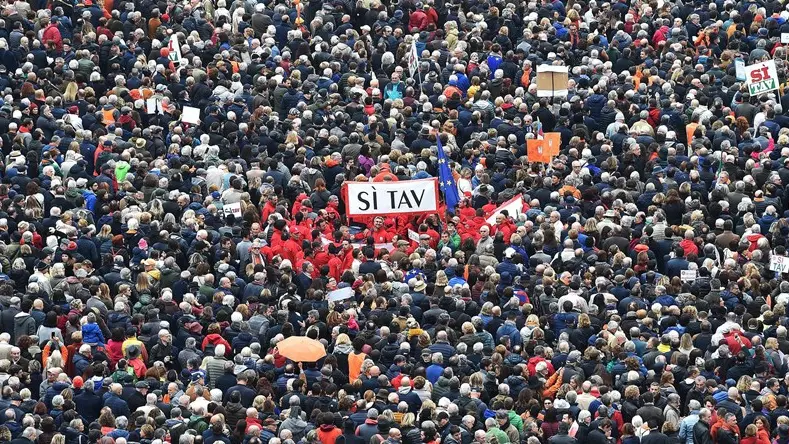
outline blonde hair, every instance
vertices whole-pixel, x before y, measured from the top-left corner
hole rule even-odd
[[[77,83],[72,81],[67,84],[63,94],[63,98],[66,103],[75,101],[78,91],[78,87]]]
[[[744,393],[748,391],[753,380],[751,376],[746,375],[742,375],[737,382],[736,387],[740,392],[740,393]]]
[[[689,351],[693,349],[694,348],[691,335],[688,333],[684,333],[681,338],[680,341],[680,350],[685,351]]]
[[[337,336],[336,340],[336,344],[351,344],[351,341],[348,335],[344,333],[342,333]]]

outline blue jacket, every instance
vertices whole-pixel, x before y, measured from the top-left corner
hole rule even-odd
[[[553,322],[552,329],[556,336],[558,337],[563,330],[571,326],[576,324],[578,315],[577,313],[557,313],[553,318]]]
[[[601,94],[594,94],[587,99],[585,104],[589,108],[591,117],[596,119],[600,117],[601,112],[602,108],[606,105],[607,101],[607,97]]]
[[[448,343],[444,342],[437,342],[429,347],[432,354],[437,352],[443,354],[444,362],[447,363],[451,357],[456,354],[456,350],[453,346]]]
[[[85,201],[85,206],[90,212],[95,214],[95,207],[97,199],[96,194],[89,190],[82,191],[82,195]]]
[[[295,108],[299,102],[304,100],[303,94],[294,89],[290,89],[282,98],[282,108],[286,114],[290,109]]]
[[[509,336],[511,345],[518,345],[522,346],[522,339],[517,326],[509,322],[506,322],[497,329],[496,336],[496,342],[498,343],[503,336]]]
[[[61,393],[65,388],[69,388],[69,385],[62,382],[56,382],[50,386],[47,390],[45,394],[44,401],[47,406],[47,408],[51,410],[52,406],[52,399],[57,395]]]
[[[96,244],[92,240],[85,238],[81,238],[76,241],[77,247],[77,251],[84,257],[96,263],[100,260],[100,258]]]
[[[82,326],[83,343],[90,344],[98,344],[103,346],[105,344],[105,340],[100,328],[97,324],[93,323],[89,323]]]
[[[435,364],[429,366],[426,370],[426,376],[427,380],[433,384],[435,384],[438,380],[442,374],[444,369],[441,365]]]
[[[689,262],[683,258],[673,258],[666,263],[666,275],[671,278],[672,277],[679,276],[681,270],[688,270]]]
[[[399,392],[400,401],[408,403],[409,408],[409,412],[416,414],[421,409],[422,401],[418,394],[412,390],[410,390],[406,393]]]
[[[758,224],[760,227],[761,233],[768,233],[771,226],[777,219],[771,215],[765,214],[758,220]]]
[[[100,415],[102,404],[102,400],[100,395],[94,393],[90,393],[85,390],[81,390],[83,391],[74,397],[74,402],[78,410],[85,419],[89,423],[97,420]]]
[[[457,82],[456,86],[465,94],[468,90],[470,86],[470,82],[468,78],[465,74],[461,72],[454,73],[457,77]]]
[[[684,439],[685,444],[694,444],[693,435],[693,429],[699,418],[698,413],[700,412],[697,410],[693,410],[691,414],[686,417],[681,421],[678,434],[681,443]]]
[[[90,366],[90,361],[80,353],[76,353],[72,360],[74,364],[75,370],[76,375],[80,376],[84,374],[86,369]]]
[[[108,392],[103,395],[104,402],[104,406],[109,407],[112,412],[116,417],[120,416],[124,416],[129,417],[131,413],[128,406],[127,402],[121,398],[117,395],[111,392]]]
[[[511,276],[518,276],[520,273],[516,264],[512,263],[511,259],[505,259],[500,263],[496,266],[496,271],[500,276],[504,272],[509,272]]]
[[[496,71],[503,61],[502,57],[496,54],[492,54],[487,57],[487,63],[490,70],[490,79],[493,79]]]

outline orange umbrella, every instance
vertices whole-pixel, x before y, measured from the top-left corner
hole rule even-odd
[[[295,362],[315,362],[326,356],[326,350],[321,342],[302,336],[292,336],[281,341],[276,344],[279,354]]]

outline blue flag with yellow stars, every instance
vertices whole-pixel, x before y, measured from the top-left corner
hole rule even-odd
[[[440,135],[437,135],[437,144],[439,171],[440,189],[443,191],[446,204],[449,211],[454,214],[456,208],[459,202],[459,194],[456,182],[453,176],[445,153],[441,144]]]

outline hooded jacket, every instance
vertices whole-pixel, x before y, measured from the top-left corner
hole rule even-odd
[[[14,317],[14,336],[12,339],[13,343],[15,343],[17,339],[24,335],[30,336],[35,335],[36,329],[36,324],[34,318],[28,313],[22,312],[18,312]]]
[[[246,418],[246,408],[239,403],[231,402],[227,404],[225,410],[226,424],[235,426],[238,422],[238,421]]]
[[[90,344],[95,344],[104,345],[105,339],[98,324],[94,323],[88,323],[82,326],[83,343]]]
[[[318,440],[323,444],[334,444],[338,436],[342,434],[342,431],[332,424],[322,424],[319,428],[317,434]]]
[[[124,312],[116,312],[114,311],[109,313],[108,319],[107,326],[110,330],[114,330],[116,328],[123,328],[124,331],[127,331],[132,325],[130,320],[130,316]]]
[[[85,356],[80,353],[74,354],[73,360],[75,371],[75,376],[82,376],[87,368],[90,366],[90,362]]]
[[[216,345],[223,344],[225,347],[225,356],[232,352],[232,347],[228,341],[224,339],[221,335],[214,333],[206,336],[202,343],[202,348],[204,352],[207,346],[212,345],[215,349]]]
[[[357,427],[356,432],[356,436],[359,436],[367,444],[373,436],[378,433],[378,429],[377,420],[367,418],[363,424]]]
[[[437,403],[440,398],[446,396],[450,393],[451,389],[450,384],[450,379],[441,376],[435,384],[434,383],[432,394],[432,400]]]
[[[309,427],[309,424],[301,418],[301,408],[297,406],[293,406],[290,410],[290,414],[288,418],[281,423],[280,430],[289,429],[293,434],[293,439],[297,442],[306,436]]]

